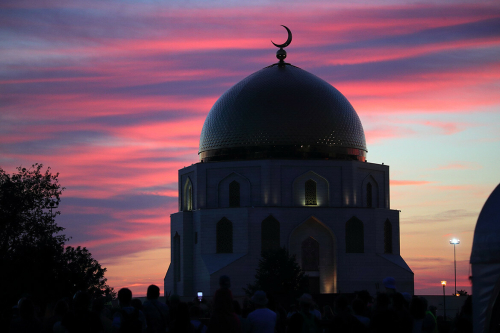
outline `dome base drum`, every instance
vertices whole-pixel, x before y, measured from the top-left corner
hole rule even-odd
[[[338,147],[310,146],[257,146],[213,149],[200,153],[200,161],[207,162],[233,160],[251,160],[274,159],[288,159],[299,160],[318,159],[327,160],[331,159],[340,160],[357,160],[363,162],[366,160],[366,151],[352,148]]]

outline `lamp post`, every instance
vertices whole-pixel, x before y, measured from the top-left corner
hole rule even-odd
[[[443,287],[443,309],[444,319],[446,322],[446,306],[445,299],[446,301],[445,295],[445,291],[446,281],[441,281],[441,283]]]
[[[454,295],[456,296],[457,295],[456,280],[456,245],[459,244],[460,244],[460,240],[459,240],[455,238],[451,240],[450,239],[450,244],[453,244],[454,246],[454,266],[455,284],[455,291]]]

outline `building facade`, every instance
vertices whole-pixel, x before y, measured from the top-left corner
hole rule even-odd
[[[220,97],[211,110],[205,122],[200,139],[200,162],[179,170],[179,212],[171,215],[171,263],[165,278],[165,289],[181,296],[195,296],[197,291],[203,291],[205,295],[214,295],[221,274],[231,276],[233,295],[244,295],[243,288],[253,281],[262,251],[282,247],[287,248],[308,276],[311,293],[353,292],[365,289],[372,293],[383,289],[382,281],[387,275],[396,278],[398,290],[413,293],[413,273],[400,255],[399,211],[390,209],[389,166],[367,162],[365,136],[358,116],[346,98],[328,83],[315,76],[280,59],[279,63],[267,67],[242,80]]]

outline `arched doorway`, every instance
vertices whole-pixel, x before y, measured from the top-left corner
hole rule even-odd
[[[291,254],[295,255],[299,264],[309,277],[310,293],[335,293],[337,289],[336,272],[336,244],[334,236],[330,229],[316,218],[311,217],[293,230],[290,236],[289,243],[289,249]]]

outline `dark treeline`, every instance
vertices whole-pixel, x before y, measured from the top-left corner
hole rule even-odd
[[[102,267],[85,247],[74,247],[64,245],[70,239],[61,233],[64,229],[55,223],[55,218],[61,214],[58,210],[61,195],[64,189],[58,182],[59,173],[53,174],[48,167],[44,172],[42,164],[36,164],[29,168],[18,167],[16,172],[8,174],[0,167],[0,266],[2,270],[0,276],[0,331],[8,325],[11,319],[19,309],[24,309],[31,314],[32,310],[38,312],[54,311],[57,301],[65,297],[72,298],[79,290],[89,297],[97,298],[102,297],[109,300],[116,296],[114,290],[107,285],[105,275],[106,269]],[[25,307],[14,307],[18,302]]]

